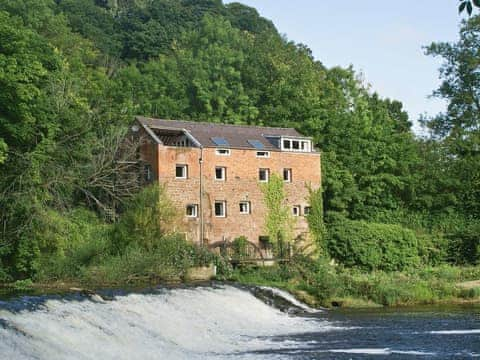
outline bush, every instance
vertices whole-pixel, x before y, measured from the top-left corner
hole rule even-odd
[[[215,261],[215,256],[205,248],[200,247],[188,242],[181,235],[175,234],[163,236],[162,239],[153,249],[149,250],[137,245],[132,245],[127,248],[120,254],[111,256],[98,265],[85,268],[81,276],[81,280],[92,283],[123,283],[128,282],[169,280],[183,278],[190,267],[197,266],[206,266]]]
[[[447,237],[449,241],[448,246],[448,258],[449,262],[457,264],[468,264],[475,265],[480,263],[480,223],[475,223],[450,233]]]
[[[423,264],[437,266],[445,262],[447,255],[447,239],[440,234],[430,234],[422,232],[417,232],[416,236],[418,241],[419,249],[419,255]]]
[[[413,231],[409,230],[397,225],[392,225],[373,223],[369,223],[362,221],[355,221],[344,219],[338,220],[330,224],[328,233],[327,242],[328,251],[332,257],[348,267],[357,266],[363,269],[370,270],[378,270],[395,271],[418,265],[420,261],[418,243],[417,239]]]
[[[64,214],[52,211],[45,212],[36,225],[40,254],[36,262],[38,270],[34,279],[39,281],[70,280],[98,284],[156,280],[164,280],[183,277],[189,267],[210,265],[213,261],[220,263],[208,249],[187,242],[183,235],[170,231],[175,223],[176,211],[165,195],[163,189],[156,184],[141,191],[126,204],[125,210],[118,224],[111,225],[101,222],[93,212],[83,209],[77,209]],[[224,265],[223,270],[228,271]]]
[[[233,242],[232,243],[233,255],[234,259],[239,260],[244,259],[248,257],[248,244],[249,244],[248,240],[245,236],[241,236],[236,238],[235,238]]]
[[[41,229],[36,236],[41,236],[41,252],[38,261],[38,269],[35,275],[35,280],[44,281],[76,278],[84,267],[98,264],[110,255],[110,239],[112,226],[101,222],[94,213],[85,209],[79,208],[64,214],[50,212],[48,217],[43,219]]]
[[[113,239],[112,248],[119,254],[123,253],[129,246],[139,246],[147,250],[152,250],[161,243],[164,236],[173,233],[177,220],[178,213],[176,208],[168,198],[164,188],[156,183],[147,187],[137,194],[126,204],[124,212],[115,228]]]

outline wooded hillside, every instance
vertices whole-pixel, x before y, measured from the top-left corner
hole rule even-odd
[[[431,136],[419,139],[412,131],[412,123],[400,102],[371,92],[353,68],[326,68],[305,45],[292,42],[279,34],[272,22],[261,17],[255,9],[236,3],[225,5],[218,0],[0,0],[0,281],[37,276],[49,255],[61,256],[71,235],[75,211],[96,212],[97,221],[109,223],[104,210],[114,202],[121,204],[129,197],[111,188],[112,171],[108,159],[134,115],[202,121],[294,127],[304,134],[313,137],[316,145],[322,152],[323,184],[323,211],[327,224],[349,223],[358,220],[399,225],[414,230],[424,249],[424,258],[437,253],[439,258],[424,261],[475,262],[479,260],[480,174],[480,19],[476,16],[463,25],[459,44],[431,44],[427,53],[444,58],[441,74],[444,82],[435,94],[448,100],[448,111],[432,119],[422,119]],[[82,221],[90,221],[92,215],[82,217]]]

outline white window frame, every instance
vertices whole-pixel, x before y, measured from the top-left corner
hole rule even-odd
[[[290,168],[284,168],[283,171],[283,179],[285,183],[291,183],[292,181],[292,169]],[[287,171],[288,175],[288,179],[285,179],[285,175]]]
[[[178,179],[187,179],[188,177],[188,165],[184,164],[176,164],[175,171],[175,178]],[[183,167],[183,175],[179,177],[178,175],[177,177],[177,169],[181,167],[182,169]]]
[[[295,218],[296,217],[300,216],[301,206],[299,205],[294,205],[292,208],[292,214]]]
[[[220,181],[226,181],[226,167],[222,166],[216,166],[215,169],[215,180]],[[221,170],[222,177],[220,178],[217,177],[217,170]]]
[[[257,151],[256,153],[256,157],[259,158],[269,158],[270,156],[270,152],[268,151]]]
[[[311,152],[312,147],[311,140],[309,139],[305,139],[285,138],[281,138],[281,150],[283,151],[298,152]],[[296,147],[294,149],[294,143]]]
[[[268,182],[270,177],[270,169],[266,168],[259,168],[258,175],[258,180],[261,182]],[[262,170],[265,171],[266,177],[265,181],[264,179],[263,181],[260,177],[260,173]]]
[[[241,201],[239,204],[239,208],[240,214],[242,214],[246,215],[251,213],[251,205],[249,201]],[[242,211],[242,205],[246,205],[246,211]]]
[[[216,149],[216,155],[221,156],[230,156],[231,153],[230,149],[218,148],[220,149]]]
[[[186,207],[186,216],[189,218],[197,218],[198,216],[198,204],[187,204]],[[193,209],[193,211],[191,215],[188,214],[188,210],[189,208]]]
[[[227,210],[227,206],[226,201],[222,200],[216,200],[214,203],[214,213],[215,217],[224,218],[226,217]],[[217,204],[222,204],[223,214],[221,215],[217,215],[216,208]]]
[[[311,212],[311,208],[312,210],[311,206],[304,206],[303,214],[304,216],[308,216]]]
[[[302,152],[311,152],[311,141],[309,140],[302,140],[300,144],[300,148]]]

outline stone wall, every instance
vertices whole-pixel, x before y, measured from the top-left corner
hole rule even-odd
[[[292,182],[285,184],[288,207],[299,205],[301,209],[300,216],[296,217],[295,236],[307,232],[308,228],[303,209],[308,205],[308,185],[317,190],[321,182],[320,153],[310,153],[270,151],[270,158],[257,158],[255,149],[230,149],[230,156],[216,155],[216,148],[186,148],[157,145],[157,155],[155,156],[149,151],[144,155],[149,161],[156,160],[152,165],[160,182],[165,184],[169,196],[184,214],[188,204],[196,204],[200,206],[200,158],[202,158],[204,241],[210,244],[224,240],[231,240],[244,234],[251,242],[258,244],[259,237],[265,235],[264,222],[266,211],[263,199],[263,194],[259,185],[258,176],[259,168],[268,168],[270,172],[282,175],[285,168],[292,169]],[[188,240],[200,243],[200,210],[197,218],[183,218]],[[226,201],[227,209],[225,217],[215,217],[214,212],[214,201]],[[178,163],[188,165],[188,179],[175,179],[175,168]],[[226,167],[226,181],[215,180],[215,170],[217,166]],[[239,201],[250,201],[250,214],[240,214]]]

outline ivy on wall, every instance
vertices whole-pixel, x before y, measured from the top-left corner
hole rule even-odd
[[[282,251],[284,245],[292,239],[292,231],[294,223],[294,219],[291,215],[290,210],[286,205],[285,199],[286,195],[283,179],[277,174],[272,174],[268,182],[260,184],[264,196],[264,200],[267,211],[265,222],[265,229],[273,246],[276,251]]]

